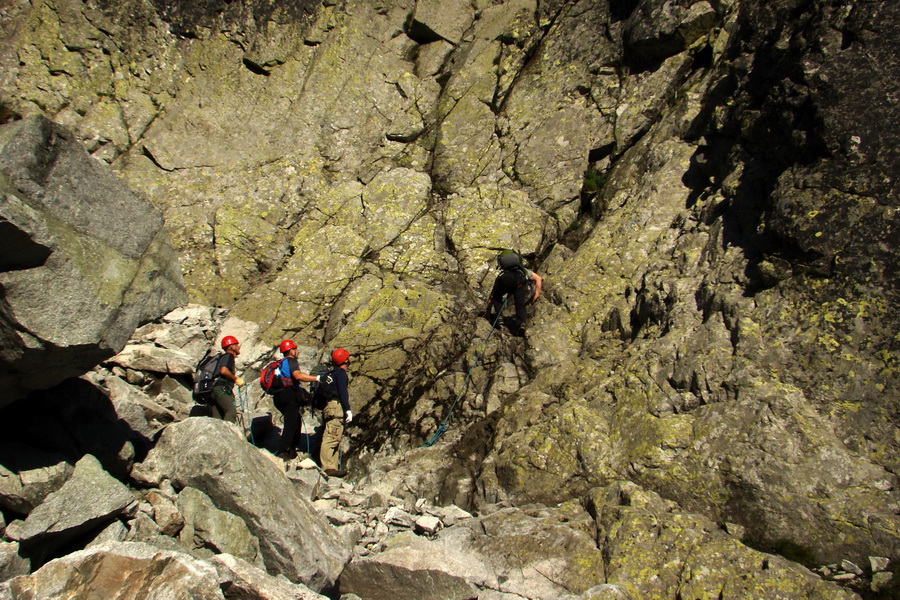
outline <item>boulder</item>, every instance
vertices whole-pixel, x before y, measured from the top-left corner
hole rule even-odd
[[[261,568],[229,554],[221,554],[214,557],[209,561],[218,571],[220,585],[226,593],[228,598],[243,598],[265,600],[325,600],[329,597],[317,594],[302,584],[296,584],[268,574]]]
[[[19,554],[19,544],[15,542],[8,542],[0,541],[0,581],[4,581],[12,577],[29,574],[30,570],[30,561]]]
[[[577,500],[554,507],[535,506],[522,508],[505,508],[491,507],[483,517],[467,519],[440,532],[437,539],[442,544],[480,557],[492,577],[478,583],[496,589],[528,598],[566,598],[577,595],[606,580],[604,554],[596,542],[596,531],[593,519]]]
[[[73,468],[61,454],[46,452],[14,442],[7,442],[0,445],[0,508],[26,515],[43,502],[48,495],[59,489],[72,474]]]
[[[192,374],[197,362],[190,356],[182,351],[141,344],[126,345],[122,351],[106,362],[130,369],[141,371],[148,371],[161,374]]]
[[[33,573],[14,578],[0,586],[0,596],[3,600],[28,597],[49,600],[60,600],[72,598],[202,598],[206,600],[224,600],[216,569],[208,563],[194,558],[184,553],[162,550],[141,542],[106,542],[95,547],[75,552],[49,562]]]
[[[422,43],[427,43],[444,40],[454,45],[459,45],[463,35],[472,24],[473,18],[470,4],[464,0],[423,0],[416,2],[410,25],[410,34],[413,38]]]
[[[102,544],[106,542],[119,542],[126,541],[129,531],[127,527],[119,520],[115,520],[94,537],[86,546],[86,548],[94,547]]]
[[[153,507],[153,517],[163,535],[174,536],[181,531],[185,523],[185,519],[177,507],[174,501],[165,495],[157,491],[150,491],[145,496],[146,501]]]
[[[216,507],[240,517],[258,540],[267,570],[305,584],[317,591],[332,586],[350,557],[350,550],[339,536],[297,491],[282,469],[241,438],[236,428],[220,420],[198,417],[167,426],[144,462],[135,466],[132,474],[143,482],[155,485],[168,477],[177,488],[193,487],[207,495]]]
[[[252,535],[247,526],[241,518],[227,512],[218,509],[207,495],[193,487],[186,487],[179,494],[177,504],[178,509],[183,518],[183,526],[179,535],[180,542],[187,548],[197,551],[201,550],[210,554],[229,554],[258,567],[264,567],[258,539]]]
[[[0,227],[5,241],[0,258],[0,284],[4,293],[0,309],[0,385],[6,392],[0,399],[0,407],[31,391],[50,387],[69,377],[80,375],[121,350],[137,325],[160,316],[187,300],[176,258],[159,212],[86,152],[65,129],[38,115],[0,127]]]
[[[306,498],[311,501],[318,493],[322,485],[324,480],[320,471],[316,468],[317,466],[313,461],[309,460],[312,464],[310,469],[302,466],[296,470],[287,471],[287,476],[293,483],[297,492]]]
[[[44,502],[32,510],[24,522],[15,522],[16,527],[9,526],[6,533],[8,538],[20,542],[24,553],[39,559],[48,557],[58,548],[87,532],[98,530],[136,504],[136,497],[127,487],[104,471],[97,459],[89,454],[76,463],[72,476],[59,490],[48,495]]]
[[[688,48],[701,37],[708,34],[717,21],[716,11],[710,3],[704,0],[688,3],[674,3],[663,0],[642,0],[634,12],[625,24],[624,39],[625,54],[624,60],[634,68],[651,68],[663,60]]]
[[[110,399],[119,418],[126,422],[134,432],[151,439],[162,426],[176,420],[176,414],[158,403],[156,399],[152,399],[140,389],[115,376],[105,378],[103,383],[109,391]]]
[[[370,600],[465,600],[478,597],[478,590],[469,580],[475,572],[476,578],[482,581],[488,576],[483,566],[483,556],[459,554],[407,532],[396,535],[388,549],[372,557],[353,559],[341,576],[340,585],[342,593],[351,593]]]
[[[149,400],[144,393],[124,380],[112,375],[104,380],[103,385],[109,390],[110,400],[117,417],[127,424],[132,431],[148,439],[152,438],[160,426],[151,425],[141,404],[149,404]]]

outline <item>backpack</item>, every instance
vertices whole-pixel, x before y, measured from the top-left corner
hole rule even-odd
[[[522,259],[521,255],[514,251],[510,250],[504,250],[498,255],[497,260],[498,268],[506,270],[519,267],[520,269],[522,266]]]
[[[287,362],[287,358],[282,358],[269,363],[261,372],[259,381],[263,391],[269,394],[274,394],[283,389],[293,385],[293,379],[288,372],[286,377],[282,371]]]
[[[324,409],[326,404],[331,400],[339,397],[336,384],[333,379],[332,375],[336,369],[332,369],[320,375],[321,382],[310,382],[311,404],[314,409],[320,410]]]
[[[510,250],[504,250],[497,256],[497,265],[505,274],[510,272],[515,274],[515,288],[521,287],[527,284],[529,279],[522,263],[522,259],[521,255],[514,251]]]
[[[219,365],[224,353],[216,354],[211,354],[207,353],[199,362],[196,367],[193,379],[194,383],[192,394],[195,403],[202,404],[208,403],[212,394],[213,385],[219,376]]]

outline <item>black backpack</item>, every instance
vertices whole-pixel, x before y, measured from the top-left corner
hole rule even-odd
[[[511,250],[504,250],[497,256],[497,264],[498,268],[506,270],[506,269],[521,268],[522,266],[522,258],[520,254]]]
[[[502,270],[501,276],[508,274],[513,274],[508,276],[504,277],[504,284],[509,288],[518,288],[527,284],[529,280],[523,264],[523,260],[520,254],[511,250],[504,250],[497,257],[497,267]]]
[[[193,399],[197,404],[204,404],[210,401],[212,394],[213,385],[219,376],[221,358],[225,355],[224,353],[216,354],[211,354],[207,353],[199,362],[195,368],[194,377],[194,385],[192,393]]]
[[[330,400],[335,399],[339,397],[336,384],[332,375],[336,369],[332,369],[320,375],[320,382],[310,382],[311,405],[315,409],[322,410]]]

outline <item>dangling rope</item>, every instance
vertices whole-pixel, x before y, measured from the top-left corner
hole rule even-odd
[[[500,318],[509,298],[508,294],[495,318],[490,331],[483,344],[471,368],[468,372],[460,390],[453,402],[443,422],[438,428],[430,440],[423,444],[423,447],[430,447],[446,432],[448,423],[456,406],[466,389],[471,376],[472,372],[478,365],[488,342],[493,332],[496,328]]]
[[[249,411],[248,406],[248,395],[246,386],[237,387],[237,395],[238,413],[241,427],[245,431],[245,435],[249,435],[251,444],[256,445],[253,437],[252,427],[250,427],[248,415]]]
[[[307,410],[307,407],[304,405],[299,407],[299,431],[301,438],[305,437],[306,441],[307,451],[307,455],[312,459],[311,447],[311,443],[310,439],[312,435],[312,432],[308,432],[304,435],[304,422]]]

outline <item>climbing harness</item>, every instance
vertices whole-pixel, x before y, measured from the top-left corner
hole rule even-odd
[[[502,305],[495,318],[490,331],[476,357],[476,358],[468,372],[461,388],[453,402],[443,422],[435,432],[431,439],[424,444],[423,447],[430,447],[446,432],[448,423],[452,415],[456,405],[465,391],[473,370],[477,367],[488,342],[497,325],[509,299],[509,294],[504,299]]]

